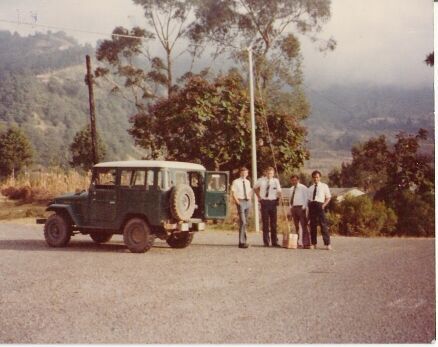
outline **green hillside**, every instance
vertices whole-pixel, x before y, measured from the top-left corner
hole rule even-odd
[[[84,82],[85,68],[85,55],[94,53],[91,46],[81,46],[63,33],[49,34],[37,34],[33,36],[23,37],[0,31],[0,126],[17,125],[24,131],[31,141],[36,153],[35,162],[44,165],[51,164],[68,166],[69,154],[68,147],[77,131],[88,124],[89,117],[88,108],[88,91]],[[133,141],[126,131],[129,126],[128,118],[134,113],[134,108],[127,101],[111,94],[109,86],[102,84],[95,89],[96,99],[97,127],[107,147],[107,160],[114,160],[139,157],[142,155],[133,146]]]

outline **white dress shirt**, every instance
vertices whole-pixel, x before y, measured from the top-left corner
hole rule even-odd
[[[231,189],[237,199],[245,199],[245,196],[244,185],[245,183],[246,195],[246,199],[250,200],[252,191],[251,184],[249,180],[248,179],[239,177],[240,178],[235,179],[232,183]]]
[[[269,179],[266,177],[261,177],[256,183],[254,186],[254,190],[256,188],[260,188],[260,190],[259,194],[262,200],[275,200],[279,197],[277,193],[281,193],[281,188],[279,180],[276,178]]]
[[[308,188],[304,185],[298,182],[296,187],[292,186],[291,189],[291,200],[293,195],[293,202],[291,202],[291,206],[303,206],[304,208],[307,206],[308,194],[307,190]],[[295,193],[294,195],[294,191],[295,189]]]
[[[325,203],[326,198],[331,198],[331,194],[328,185],[322,182],[317,183],[317,187],[315,199],[313,199],[314,190],[315,188],[315,184],[310,185],[307,190],[308,196],[308,200],[311,201],[316,201],[321,203]]]

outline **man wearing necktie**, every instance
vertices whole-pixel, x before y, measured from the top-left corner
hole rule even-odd
[[[248,169],[245,167],[241,167],[239,171],[240,177],[234,180],[231,187],[232,195],[237,207],[239,218],[239,248],[248,248],[247,237],[246,233],[247,229],[249,212],[251,205],[252,191],[250,182],[247,178],[248,174]]]
[[[298,239],[298,248],[310,248],[310,237],[308,227],[308,223],[306,215],[307,203],[307,187],[299,182],[299,178],[296,174],[291,176],[292,191],[292,195],[290,201],[291,214],[294,222],[295,229],[299,236]]]
[[[263,238],[264,246],[268,247],[271,241],[273,247],[282,247],[278,244],[277,231],[277,204],[281,196],[281,188],[279,180],[274,177],[275,169],[269,166],[266,170],[266,175],[258,180],[254,186],[254,191],[257,195],[261,205],[261,210],[263,229]]]
[[[308,200],[310,225],[311,243],[311,248],[316,248],[317,242],[317,226],[320,225],[324,244],[327,250],[331,249],[330,235],[329,235],[327,222],[324,210],[331,198],[331,194],[328,185],[320,181],[321,173],[317,170],[312,173],[313,184],[308,187]]]

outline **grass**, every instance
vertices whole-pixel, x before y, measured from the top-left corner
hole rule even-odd
[[[28,203],[37,202],[46,202],[58,195],[68,192],[73,192],[80,190],[87,189],[89,185],[91,177],[89,174],[82,174],[74,170],[64,170],[57,168],[51,168],[44,171],[43,170],[27,172],[18,176],[17,178],[11,177],[0,183],[0,192],[5,196],[13,200],[20,200]]]

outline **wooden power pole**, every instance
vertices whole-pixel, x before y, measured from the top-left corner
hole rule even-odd
[[[89,94],[89,100],[90,122],[91,143],[92,147],[92,158],[93,164],[97,164],[98,162],[97,138],[96,131],[95,108],[94,97],[94,92],[93,88],[94,80],[93,76],[91,72],[91,67],[90,56],[86,54],[86,63],[87,73],[85,81],[88,86]]]

